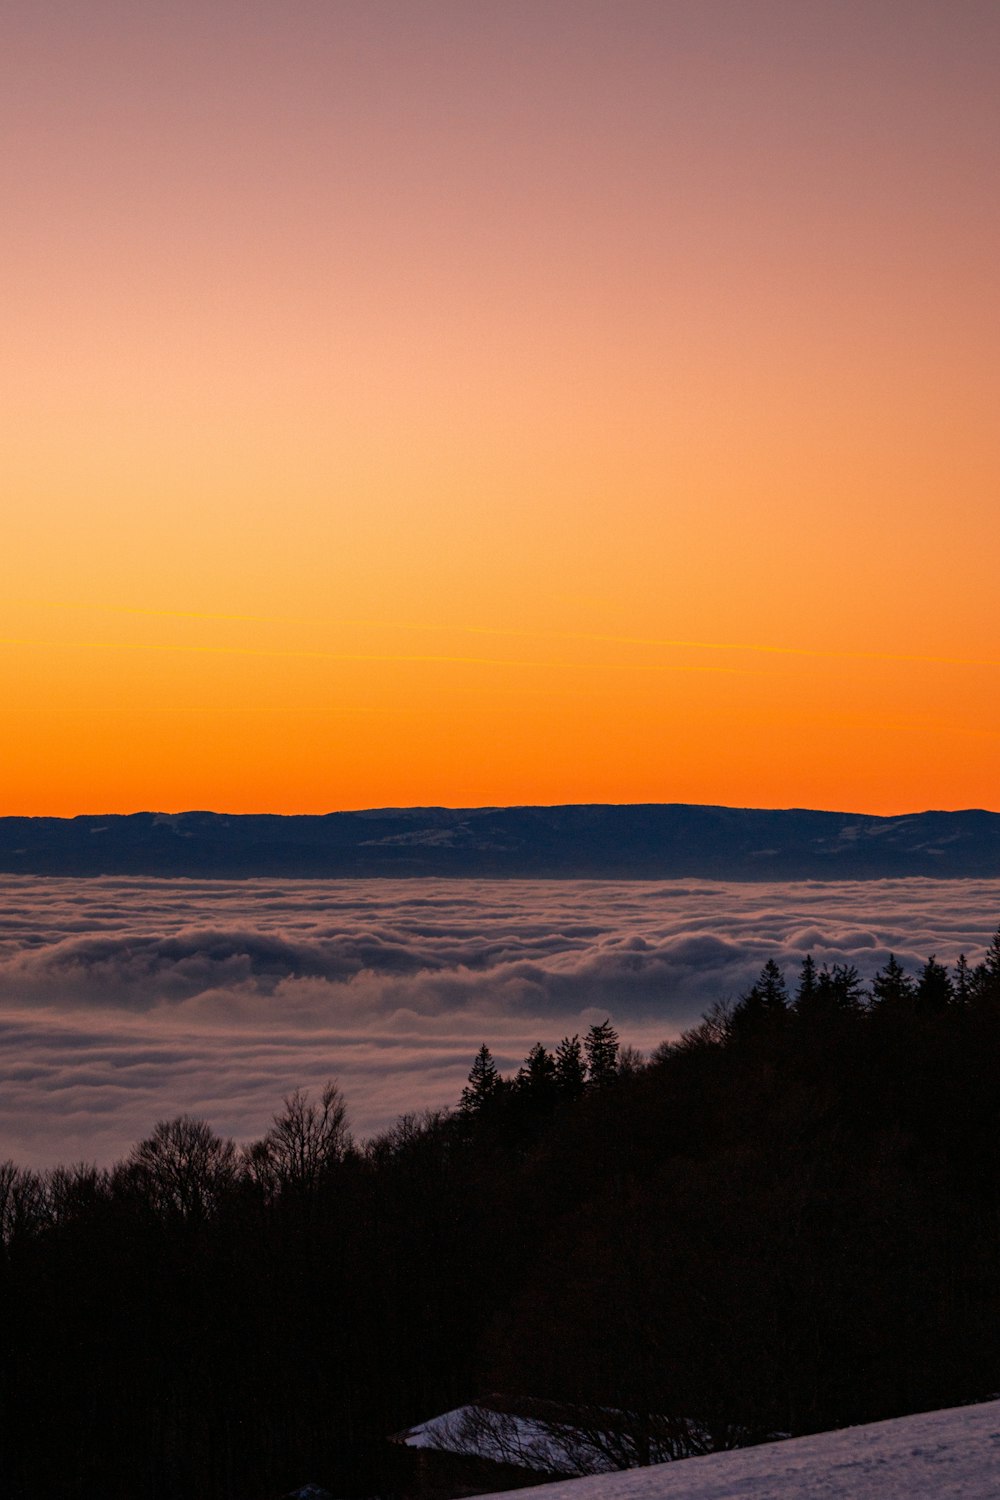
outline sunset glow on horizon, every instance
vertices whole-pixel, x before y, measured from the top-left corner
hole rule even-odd
[[[475,6],[455,0],[359,0],[61,5],[13,0],[6,19],[3,75],[5,582],[0,610],[1,815],[184,810],[318,812],[370,806],[680,801],[897,813],[929,807],[999,807],[1000,719],[1000,316],[1000,11],[991,0],[540,0]]]

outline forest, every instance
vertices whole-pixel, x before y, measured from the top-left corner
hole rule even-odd
[[[353,1141],[340,1089],[287,1097],[261,1140],[240,1147],[189,1116],[163,1121],[113,1168],[74,1165],[42,1173],[0,1163],[0,1494],[69,1500],[272,1500],[311,1479],[339,1497],[407,1496],[413,1489],[390,1434],[485,1395],[630,1414],[637,1432],[691,1423],[719,1444],[798,1434],[984,1398],[1000,1388],[1000,930],[981,964],[928,962],[912,975],[893,959],[867,978],[851,966],[805,964],[788,978],[772,960],[738,1000],[714,1004],[699,1025],[645,1057],[620,1044],[610,1018],[584,1036],[534,1045],[515,1077],[501,1077],[485,1041],[454,1108],[402,1119],[374,1140]]]

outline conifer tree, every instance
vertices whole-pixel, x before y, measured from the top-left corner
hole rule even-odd
[[[967,1006],[972,994],[972,975],[966,956],[963,951],[959,956],[955,968],[955,977],[953,985],[953,991],[955,1002],[958,1006],[963,1007]]]
[[[912,1001],[914,993],[913,982],[899,963],[894,954],[890,953],[887,964],[874,975],[871,986],[873,999],[877,1006],[887,1006],[894,1008],[909,1006]]]
[[[845,1014],[857,1013],[862,1009],[865,998],[864,985],[857,967],[852,964],[837,963],[829,973],[824,969],[821,979],[827,978],[829,995],[834,1009]]]
[[[603,1022],[592,1026],[588,1032],[584,1042],[588,1068],[588,1083],[596,1087],[604,1087],[617,1076],[619,1042],[618,1035],[608,1019]]]
[[[744,1041],[760,1032],[764,1022],[764,1010],[762,998],[758,985],[754,984],[739,997],[732,1011],[729,1030],[731,1038],[737,1042]]]
[[[530,1050],[517,1075],[516,1082],[517,1089],[528,1091],[540,1096],[554,1094],[556,1086],[556,1061],[552,1053],[547,1050],[542,1043],[538,1042]]]
[[[815,1018],[820,1019],[860,1013],[863,1005],[864,991],[858,969],[852,964],[837,963],[829,970],[825,964],[816,977],[814,991],[807,997],[801,994],[796,1001],[796,1013],[802,1019]]]
[[[977,990],[981,998],[996,1003],[1000,1003],[1000,927],[998,927],[985,954],[983,962],[977,967]]]
[[[800,1005],[804,1002],[807,1008],[815,997],[817,985],[817,973],[816,966],[811,954],[807,954],[801,966],[799,985],[796,995],[796,1006]]]
[[[954,994],[949,974],[945,966],[936,962],[936,955],[931,955],[922,970],[915,992],[916,1007],[924,1013],[937,1014],[949,1008],[953,1001]]]
[[[1000,981],[1000,927],[998,927],[987,950],[984,961],[987,972],[991,978]]]
[[[578,1033],[571,1037],[563,1037],[557,1048],[555,1058],[555,1078],[557,1089],[561,1096],[571,1100],[579,1098],[584,1091],[586,1074],[581,1042]]]
[[[489,1101],[496,1096],[501,1086],[501,1079],[489,1048],[483,1042],[469,1072],[467,1086],[462,1089],[460,1107],[464,1114],[479,1114]]]
[[[764,1032],[769,1033],[784,1020],[787,1012],[787,993],[784,978],[780,969],[774,959],[769,959],[765,964],[756,982],[739,1000],[733,1011],[731,1021],[731,1033],[738,1041]]]
[[[761,972],[757,984],[765,1010],[771,1014],[782,1014],[787,1009],[787,992],[784,977],[780,968],[774,959],[768,959]]]

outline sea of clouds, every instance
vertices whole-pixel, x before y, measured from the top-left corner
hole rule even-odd
[[[976,962],[1000,921],[1000,882],[912,880],[751,885],[708,882],[207,881],[110,878],[83,880],[0,876],[0,1156],[35,1165],[119,1158],[159,1120],[185,1111],[209,1119],[220,1132],[246,1140],[262,1133],[285,1093],[336,1077],[347,1097],[356,1134],[369,1135],[404,1112],[455,1103],[479,1043],[488,1041],[502,1069],[513,1069],[538,1039],[549,1045],[610,1015],[624,1042],[646,1049],[694,1023],[713,999],[737,996],[773,956],[793,979],[806,952],[822,962],[853,961],[867,979],[892,952],[913,971],[932,953],[951,964],[961,951]]]

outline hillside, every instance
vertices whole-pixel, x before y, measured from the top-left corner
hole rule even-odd
[[[611,1021],[529,1052],[515,1075],[502,1076],[481,1044],[455,1110],[408,1115],[363,1144],[350,1139],[340,1090],[287,1094],[262,1137],[239,1145],[190,1114],[163,1121],[106,1171],[82,1163],[41,1172],[0,1162],[0,1314],[7,1356],[0,1366],[0,1496],[70,1500],[272,1500],[308,1477],[335,1496],[443,1500],[522,1482],[536,1434],[518,1423],[519,1450],[440,1446],[441,1417],[473,1406],[545,1423],[567,1457],[560,1473],[588,1471],[576,1433],[599,1456],[730,1449],[784,1432],[799,1437],[989,1398],[998,1390],[996,1248],[1000,1223],[1000,932],[979,964],[948,970],[929,959],[916,982],[888,961],[864,993],[854,966],[804,964],[792,995],[773,960],[734,1007],[722,1007],[645,1062],[618,1046]],[[694,1459],[614,1480],[597,1500],[633,1500],[633,1487],[667,1482],[663,1495],[740,1495],[733,1478],[754,1479],[749,1496],[788,1496],[812,1449],[790,1445],[726,1457],[733,1471]],[[904,1486],[913,1496],[1000,1493],[984,1462],[983,1408],[962,1407],[950,1437],[909,1432]],[[818,1461],[842,1477],[814,1494],[883,1496],[901,1461],[878,1435],[857,1457],[857,1435]],[[473,1452],[521,1472],[467,1476],[441,1461]],[[943,1482],[958,1463],[970,1465],[975,1489]]]
[[[602,878],[759,880],[1000,877],[1000,814],[980,810],[934,811],[891,817],[804,810],[761,810],[675,804],[594,805],[542,807],[382,809],[311,816],[239,815],[204,812],[0,819],[0,873],[73,876],[133,874],[153,876],[335,878],[369,877]]]
[[[639,1469],[560,1482],[531,1490],[541,1500],[924,1500],[990,1500],[1000,1493],[1000,1400],[932,1412]]]

